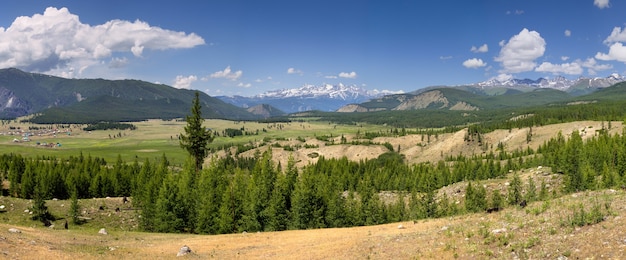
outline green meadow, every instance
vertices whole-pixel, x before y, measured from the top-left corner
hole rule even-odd
[[[81,130],[87,125],[65,125],[63,129],[60,125],[43,125],[27,123],[6,123],[0,127],[0,153],[14,153],[29,157],[43,156],[53,156],[59,158],[64,158],[81,155],[104,158],[109,163],[116,161],[119,155],[126,162],[134,161],[136,157],[140,162],[146,159],[154,160],[165,155],[173,165],[182,165],[187,157],[187,153],[179,146],[178,135],[184,131],[185,122],[179,121],[149,120],[138,122],[131,122],[138,128],[134,130],[105,130],[87,131]],[[338,125],[320,121],[310,120],[303,120],[299,122],[279,123],[266,123],[220,120],[206,120],[203,125],[218,133],[210,147],[215,148],[240,144],[261,142],[262,140],[284,138],[284,139],[307,138],[325,135],[339,136],[343,134],[354,134],[358,132],[384,130],[388,127],[373,125]],[[226,129],[243,129],[245,135],[233,137],[225,137],[222,132]],[[33,133],[29,141],[21,141],[25,132]],[[54,129],[58,129],[56,135],[50,132]],[[49,131],[39,130],[27,130],[30,129],[44,129]],[[54,144],[46,147],[42,144]],[[21,140],[15,143],[14,139]]]

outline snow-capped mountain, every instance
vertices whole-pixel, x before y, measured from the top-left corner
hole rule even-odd
[[[255,106],[261,104],[268,104],[281,110],[284,112],[289,113],[312,110],[330,111],[334,111],[343,106],[352,103],[360,103],[375,98],[390,94],[396,94],[396,92],[389,91],[369,90],[353,85],[345,85],[340,83],[335,85],[330,84],[314,85],[306,84],[299,88],[284,89],[269,91],[252,97],[232,96],[234,97],[222,96],[216,97],[229,103],[245,108]]]
[[[626,78],[616,73],[614,73],[606,77],[596,77],[594,78],[580,77],[574,80],[568,79],[562,76],[557,76],[553,78],[540,78],[536,80],[526,79],[515,79],[511,77],[498,77],[482,82],[469,85],[481,88],[506,87],[515,88],[522,88],[526,87],[535,88],[551,88],[569,92],[580,92],[581,90],[588,89],[592,90],[600,88],[604,88],[626,80]]]
[[[326,84],[319,86],[307,84],[299,88],[283,89],[270,91],[254,96],[257,98],[289,98],[293,97],[306,98],[317,98],[324,97],[336,99],[350,100],[348,99],[372,98],[387,94],[393,93],[389,91],[367,90],[354,85],[345,85],[340,83],[336,85]]]

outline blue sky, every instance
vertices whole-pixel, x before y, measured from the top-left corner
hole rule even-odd
[[[363,0],[277,1],[273,0],[259,1],[43,1],[3,1],[0,10],[0,68],[15,67],[29,71],[73,78],[137,79],[204,91],[210,95],[255,95],[270,90],[299,87],[305,84],[334,84],[357,85],[371,90],[410,91],[429,86],[473,83],[496,78],[532,78],[562,76],[569,78],[586,77],[605,77],[613,73],[626,74],[626,2],[611,0],[565,0],[543,1],[532,0],[454,1],[448,0],[426,1],[369,1]]]

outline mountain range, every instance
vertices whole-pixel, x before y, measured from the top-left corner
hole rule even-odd
[[[604,99],[626,99],[626,78],[613,74],[607,77],[568,79],[563,77],[531,79],[495,79],[478,83],[455,86],[436,86],[418,89],[408,93],[394,93],[387,91],[369,91],[358,86],[338,84],[308,85],[299,88],[270,91],[253,97],[212,97],[200,91],[200,98],[204,117],[234,120],[254,120],[310,110],[348,112],[365,112],[387,110],[478,110],[536,106],[557,103]],[[182,118],[189,114],[195,90],[176,89],[170,86],[137,80],[69,79],[22,71],[17,68],[0,69],[0,119],[10,119],[27,115],[34,115],[30,120],[37,123],[89,123],[101,121],[131,121],[155,118],[167,119]]]
[[[335,85],[327,84],[323,84],[319,86],[308,84],[298,88],[274,90],[250,97],[236,96],[215,96],[225,102],[241,107],[246,108],[256,106],[262,104],[266,104],[288,113],[316,110],[329,112],[334,111],[347,104],[363,102],[375,98],[394,93],[389,91],[368,90],[354,85],[345,85],[340,83]]]
[[[184,117],[190,113],[191,102],[194,96],[195,91],[175,88],[165,85],[136,80],[73,79],[60,78],[43,74],[25,72],[18,69],[0,69],[0,118],[9,119],[34,114],[32,122],[53,123],[91,123],[95,121],[130,121],[154,118],[170,119]],[[223,102],[200,91],[200,98],[203,116],[207,118],[220,118],[238,120],[249,120],[260,118],[242,108]]]
[[[614,86],[622,86],[626,79],[615,73],[605,78],[580,78],[576,80],[571,80],[561,77],[550,79],[541,78],[536,80],[524,79],[525,80],[513,79],[498,80],[494,79],[480,83],[457,86],[441,86],[424,88],[408,93],[385,96],[357,104],[349,104],[337,110],[339,112],[365,112],[391,110],[445,109],[446,110],[477,110],[522,107],[539,106],[563,102],[570,102],[594,99],[612,99],[605,95],[593,95],[601,90],[607,90]],[[626,94],[618,90],[613,90],[616,97],[622,97]]]
[[[305,85],[299,88],[274,90],[250,97],[236,96],[216,96],[221,100],[239,107],[247,108],[263,104],[267,104],[286,113],[291,113],[314,110],[325,111],[358,112],[398,109],[396,110],[434,108],[435,105],[424,104],[425,100],[433,100],[433,104],[441,102],[439,106],[448,107],[453,110],[468,110],[479,109],[479,107],[466,102],[450,105],[449,101],[441,100],[442,92],[430,92],[439,89],[454,89],[464,91],[469,93],[457,93],[457,99],[472,99],[472,94],[487,98],[496,96],[517,94],[522,96],[537,94],[536,90],[558,90],[562,95],[557,92],[547,91],[541,93],[549,93],[560,96],[555,101],[588,94],[626,80],[625,78],[617,74],[612,74],[607,77],[597,77],[593,78],[581,77],[574,80],[559,76],[553,78],[525,79],[517,79],[509,77],[501,78],[495,78],[482,82],[453,86],[434,86],[418,89],[408,93],[385,91],[371,91],[352,85],[336,84],[338,85],[325,84],[317,86],[313,85]],[[399,104],[408,100],[414,104]],[[540,102],[529,102],[531,104],[544,104]],[[419,95],[426,92],[430,93],[423,95]],[[444,90],[444,92],[452,92],[449,90]],[[508,104],[500,104],[505,107]],[[542,100],[552,100],[548,98]],[[510,98],[502,98],[506,100]]]

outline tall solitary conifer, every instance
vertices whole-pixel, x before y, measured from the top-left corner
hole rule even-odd
[[[201,114],[201,107],[199,99],[199,92],[195,91],[195,96],[191,109],[191,115],[187,116],[186,119],[187,124],[184,128],[185,133],[180,135],[180,146],[184,149],[194,158],[196,171],[197,172],[202,169],[202,163],[209,153],[208,144],[213,141],[213,137],[210,131],[202,126],[204,120]]]

